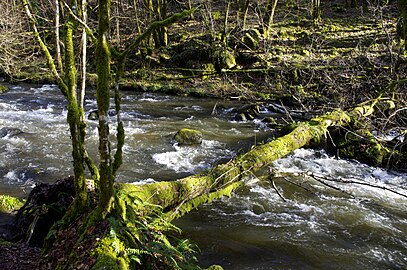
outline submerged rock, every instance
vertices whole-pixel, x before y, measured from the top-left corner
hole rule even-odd
[[[0,129],[0,138],[2,138],[8,136],[10,137],[18,135],[24,133],[23,131],[17,128],[8,127],[4,127]]]
[[[90,111],[88,115],[88,120],[97,120],[99,119],[99,115],[98,110],[92,110],[94,111]]]
[[[174,137],[174,138],[178,143],[180,145],[197,145],[202,143],[202,139],[203,137],[201,132],[197,130],[187,128],[183,128],[177,132]]]
[[[88,120],[98,120],[99,118],[99,114],[98,110],[93,110],[88,113]],[[108,116],[115,116],[116,114],[115,110],[109,110],[108,112]]]
[[[235,116],[235,120],[238,121],[244,121],[253,120],[259,116],[261,109],[261,107],[257,104],[250,104],[244,106],[237,111],[238,114]]]

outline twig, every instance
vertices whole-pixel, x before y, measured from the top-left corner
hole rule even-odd
[[[311,194],[315,194],[315,192],[314,192],[310,189],[309,189],[301,184],[302,183],[297,183],[288,179],[288,178],[283,176],[282,179],[283,179],[287,182],[291,184],[301,188],[308,192],[313,193]]]
[[[272,177],[269,178],[269,179],[272,185],[272,186],[279,196],[284,202],[288,202],[287,201],[279,191],[275,184],[275,183]]]
[[[330,188],[345,194],[351,196],[353,198],[355,198],[354,195],[345,191],[340,188],[327,183],[321,179],[331,181],[333,180],[322,178],[324,177],[319,177],[311,173],[311,174],[308,175],[318,182]],[[335,181],[334,179],[333,181]]]
[[[354,178],[344,179],[340,177],[337,179],[329,178],[324,176],[316,175],[312,173],[309,175],[318,181],[317,179],[324,179],[324,180],[336,182],[350,184],[355,184],[367,186],[371,187],[388,191],[403,197],[407,199],[407,195],[399,192],[393,189],[383,186],[370,183],[366,182],[363,182],[363,180]]]

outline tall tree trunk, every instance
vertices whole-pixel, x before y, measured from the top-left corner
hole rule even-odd
[[[62,59],[61,55],[60,42],[60,37],[59,33],[60,29],[60,15],[59,0],[55,0],[54,2],[55,8],[55,40],[56,52],[57,66],[59,71],[62,71],[63,67]]]
[[[312,16],[314,20],[319,20],[321,15],[320,4],[320,0],[311,0],[311,16]]]
[[[37,27],[35,19],[30,12],[29,5],[27,0],[21,0],[26,14],[29,19],[36,39],[46,57],[48,66],[55,78],[57,79],[60,90],[67,99],[68,103],[68,110],[67,121],[69,125],[72,145],[72,152],[74,171],[76,196],[73,211],[80,211],[87,207],[88,200],[84,165],[84,150],[83,141],[84,135],[80,132],[85,130],[80,120],[80,109],[78,105],[77,94],[77,83],[76,79],[77,73],[75,66],[75,56],[73,39],[73,35],[75,27],[74,19],[72,16],[68,16],[68,20],[65,25],[65,30],[64,45],[65,43],[64,58],[65,62],[64,69],[64,77],[60,76],[53,59],[47,47],[40,36]],[[71,6],[77,6],[76,1],[71,1]]]
[[[67,98],[68,102],[68,112],[67,119],[70,129],[72,148],[73,164],[74,168],[75,184],[76,197],[75,198],[75,209],[80,210],[86,207],[87,203],[87,190],[84,166],[84,158],[82,152],[82,138],[84,137],[81,133],[80,122],[81,124],[81,117],[80,106],[78,105],[77,92],[77,83],[76,79],[77,73],[75,66],[75,55],[73,39],[73,34],[75,27],[74,19],[69,15],[67,23],[65,25],[65,37],[64,41],[65,45],[65,81],[67,86],[68,92]],[[72,1],[70,6],[77,6],[77,1]]]
[[[113,181],[112,166],[109,136],[108,112],[110,105],[110,86],[111,82],[110,65],[110,52],[109,48],[110,24],[110,0],[99,0],[99,6],[98,10],[99,14],[98,21],[98,32],[96,50],[95,54],[96,60],[96,72],[98,76],[96,97],[98,106],[99,118],[99,151],[100,161],[99,170],[100,174],[99,189],[100,196],[98,206],[98,214],[104,217],[108,214],[111,209],[113,201]]]
[[[81,115],[81,121],[84,121],[84,113],[83,115],[84,102],[86,87],[86,74],[87,68],[86,70],[87,56],[87,35],[85,27],[83,27],[82,32],[82,46],[81,77],[80,99],[79,105],[80,103]],[[87,21],[87,2],[86,0],[82,0],[81,7],[82,5],[82,20],[86,25]]]

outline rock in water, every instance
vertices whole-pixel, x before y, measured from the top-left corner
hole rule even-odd
[[[18,135],[24,133],[23,131],[17,128],[5,127],[0,129],[0,138],[2,138],[8,136],[10,137]]]
[[[180,145],[198,145],[202,143],[202,137],[203,137],[201,132],[197,130],[187,128],[183,128],[179,130],[174,137],[174,138],[178,143]]]
[[[88,115],[88,119],[91,120],[97,120],[99,119],[99,115],[98,110],[92,110],[94,111],[90,111]]]

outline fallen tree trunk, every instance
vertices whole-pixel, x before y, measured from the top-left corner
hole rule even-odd
[[[148,205],[158,205],[162,207],[167,214],[168,219],[172,219],[180,216],[201,204],[212,201],[225,195],[229,196],[234,189],[243,184],[243,181],[259,170],[270,164],[274,161],[285,156],[293,151],[306,145],[313,141],[319,141],[325,137],[329,127],[336,126],[348,125],[352,123],[358,123],[362,118],[370,115],[374,112],[374,108],[381,99],[379,99],[359,105],[347,111],[340,110],[336,110],[319,117],[314,118],[307,122],[296,123],[295,127],[289,134],[262,145],[256,146],[248,152],[231,160],[225,164],[218,165],[211,169],[208,173],[190,176],[176,181],[167,181],[141,185],[125,184],[119,184],[118,189],[119,198],[122,200],[122,208],[123,217],[126,218],[126,208],[124,202],[127,204],[136,200],[138,202],[131,205],[136,211],[148,211]],[[387,107],[392,107],[390,102],[386,101]]]

